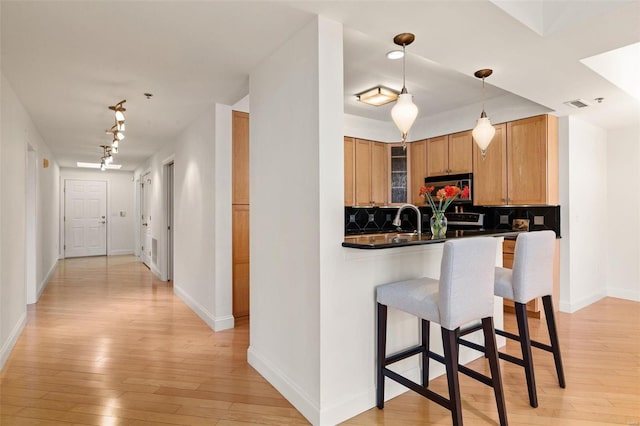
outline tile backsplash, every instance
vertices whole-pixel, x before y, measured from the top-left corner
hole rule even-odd
[[[547,229],[554,230],[560,237],[560,206],[490,207],[468,206],[465,211],[481,213],[485,213],[484,225],[485,229],[512,229],[514,220],[519,224],[528,223],[529,230],[534,231]],[[390,207],[345,207],[345,235],[353,234],[383,232],[393,231],[397,228],[391,224],[398,209]],[[402,223],[400,227],[404,230],[415,230],[417,221],[415,210],[405,209],[402,213],[401,217]],[[427,229],[431,210],[427,207],[419,207],[421,212],[423,229]]]

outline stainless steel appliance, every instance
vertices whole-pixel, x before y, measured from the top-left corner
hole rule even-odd
[[[438,190],[446,186],[457,186],[463,191],[465,187],[469,187],[468,196],[464,198],[460,197],[451,204],[472,204],[473,200],[472,196],[473,192],[473,173],[465,173],[463,174],[457,174],[441,176],[425,177],[425,186],[434,186],[434,190],[431,193],[435,195]]]

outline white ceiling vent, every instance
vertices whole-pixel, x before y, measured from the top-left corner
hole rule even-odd
[[[572,107],[580,109],[580,108],[584,108],[590,106],[590,104],[585,101],[581,99],[576,99],[578,100],[574,100],[565,102],[563,103],[565,104]]]

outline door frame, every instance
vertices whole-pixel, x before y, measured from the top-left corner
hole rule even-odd
[[[165,242],[165,264],[163,280],[172,281],[173,279],[174,237],[174,190],[175,164],[173,156],[163,162],[163,172],[164,216]]]
[[[148,229],[148,224],[144,233],[142,228],[144,219],[142,214],[150,207],[145,205],[144,199],[145,195],[144,182],[145,179],[151,182],[150,175],[151,177],[151,169],[147,169],[141,173],[139,178],[137,187],[139,192],[138,202],[137,227],[139,234],[138,244],[137,248],[140,254],[139,257],[141,262],[143,263],[151,269],[151,256],[149,256],[148,265],[144,262],[144,252],[143,248],[146,243],[146,232]]]
[[[26,282],[25,289],[26,303],[31,304],[36,303],[38,298],[37,269],[37,240],[38,218],[37,210],[38,206],[37,194],[38,188],[38,155],[37,151],[28,140],[26,146],[25,160],[26,166],[26,192],[25,207],[26,211],[25,230],[25,278]]]

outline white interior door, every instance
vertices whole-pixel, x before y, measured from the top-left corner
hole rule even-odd
[[[106,205],[106,181],[65,180],[65,213],[64,217],[65,231],[65,244],[64,249],[65,257],[73,257],[106,255],[107,210]]]
[[[146,266],[151,267],[151,250],[152,246],[151,241],[151,224],[150,205],[151,185],[150,172],[148,172],[142,176],[140,193],[141,197],[140,203],[141,213],[141,259]]]

